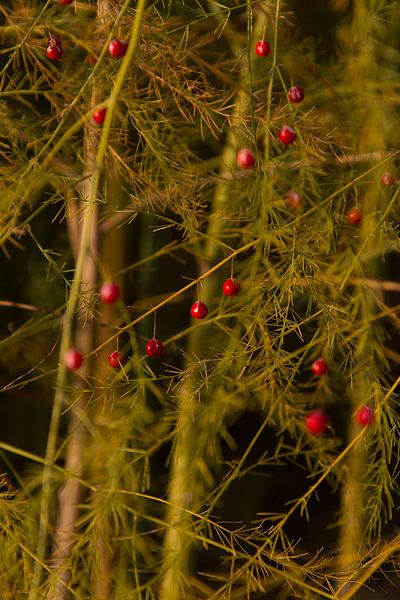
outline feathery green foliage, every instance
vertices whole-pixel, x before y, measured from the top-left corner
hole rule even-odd
[[[386,575],[397,579],[400,542],[397,532],[399,440],[398,264],[399,186],[382,186],[381,173],[398,171],[398,72],[400,15],[390,0],[335,0],[306,7],[294,0],[271,0],[239,2],[79,0],[65,6],[57,1],[9,0],[0,6],[0,237],[3,253],[0,310],[4,311],[0,340],[4,421],[0,438],[2,551],[0,561],[1,598],[180,600],[186,598],[362,599],[365,585],[376,591]],[[325,434],[312,437],[303,423],[307,412],[322,408],[331,418]],[[99,302],[99,284],[117,280],[124,293],[113,306]],[[76,373],[68,372],[62,360],[66,350],[74,345],[82,351],[85,363]],[[160,360],[148,359],[143,348],[154,331],[166,348]],[[45,57],[48,36],[60,37],[65,55],[55,63]],[[238,168],[235,155],[243,146],[255,153],[256,165],[248,171]],[[374,423],[362,429],[353,417],[363,403],[375,409]],[[110,58],[106,48],[113,37],[130,41],[123,59]],[[205,320],[189,320],[190,304],[198,298],[210,308]],[[223,297],[220,284],[231,275],[241,283],[240,295]],[[286,148],[277,137],[282,125],[295,126],[297,141]],[[312,377],[310,364],[321,355],[330,364],[327,376]],[[286,100],[289,86],[301,85],[307,93],[299,106]],[[268,58],[258,58],[253,48],[259,39],[268,39],[273,50]],[[128,359],[118,370],[108,366],[107,356],[117,349]],[[348,223],[347,212],[359,205],[363,218],[359,226]],[[96,107],[108,108],[105,123],[98,127],[91,118]],[[289,189],[300,193],[304,202],[296,209],[287,201]]]

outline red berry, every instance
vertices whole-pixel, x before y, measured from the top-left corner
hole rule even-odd
[[[64,363],[67,369],[71,370],[75,370],[79,368],[82,364],[83,362],[83,358],[80,352],[74,348],[69,348],[66,352],[64,356]]]
[[[305,425],[310,434],[317,436],[324,432],[329,424],[329,420],[327,416],[324,412],[320,410],[312,411],[305,417]]]
[[[246,148],[243,148],[238,151],[236,161],[237,159],[237,165],[241,168],[245,169],[249,169],[253,167],[255,163],[255,158],[252,152]]]
[[[360,406],[355,415],[355,417],[358,423],[362,426],[366,426],[370,425],[373,421],[375,417],[375,412],[373,408],[366,406],[368,405],[366,405]]]
[[[95,56],[88,54],[86,60],[89,65],[95,65],[97,61],[97,58]]]
[[[114,58],[119,58],[123,57],[126,53],[128,46],[128,42],[121,40],[117,39],[113,39],[109,44],[108,49],[108,53]]]
[[[328,364],[324,359],[320,358],[319,358],[313,362],[311,368],[313,374],[317,376],[322,376],[326,374],[328,370]]]
[[[297,209],[301,206],[302,202],[302,195],[297,192],[291,189],[288,193],[287,198],[289,203],[293,208]]]
[[[145,348],[146,354],[151,358],[160,357],[164,352],[164,344],[159,340],[155,338],[153,338],[147,342]]]
[[[380,180],[383,186],[391,186],[395,183],[395,179],[392,173],[388,172],[386,172],[382,174]]]
[[[103,124],[106,116],[107,108],[103,108],[103,109],[96,110],[93,114],[93,120],[94,120],[96,124]]]
[[[103,303],[111,304],[115,302],[119,299],[120,295],[120,289],[118,285],[114,282],[106,282],[101,285],[100,291],[100,298]]]
[[[191,310],[191,316],[196,319],[203,319],[207,316],[208,312],[208,308],[207,307],[204,303],[197,301],[192,305]]]
[[[73,4],[71,3],[75,0],[59,0],[62,5],[68,5]]]
[[[258,41],[255,48],[256,50],[256,54],[260,57],[267,57],[270,55],[271,51],[271,47],[269,43],[265,40],[262,40]]]
[[[354,225],[358,225],[362,220],[362,216],[361,209],[358,207],[354,207],[352,208],[351,208],[348,214],[348,217],[350,224]]]
[[[279,133],[279,138],[281,142],[287,145],[288,145],[292,144],[295,140],[297,136],[295,129],[289,126],[283,126]]]
[[[57,45],[49,45],[47,48],[46,53],[48,58],[53,61],[57,61],[61,58],[63,54],[63,50]]]
[[[293,86],[289,88],[288,93],[288,98],[291,103],[295,103],[296,104],[302,102],[305,96],[305,94],[304,90],[300,87]]]
[[[126,361],[126,360],[122,353],[121,353],[117,351],[113,351],[109,356],[108,358],[108,362],[110,366],[114,368],[118,368],[122,366]]]
[[[224,295],[227,296],[236,296],[240,291],[240,285],[236,280],[232,278],[227,278],[223,284],[222,289]]]

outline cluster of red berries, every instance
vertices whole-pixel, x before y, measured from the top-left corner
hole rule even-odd
[[[254,155],[248,148],[241,148],[237,155],[237,165],[242,169],[251,169],[255,164],[256,160]],[[281,142],[286,145],[290,145],[296,140],[297,134],[296,130],[292,126],[285,125],[280,130],[278,135]],[[293,104],[299,104],[304,100],[305,96],[304,89],[299,86],[291,86],[287,93],[288,100]],[[271,47],[267,40],[261,40],[256,43],[255,51],[257,55],[262,58],[268,57],[271,52]],[[350,209],[348,213],[348,219],[351,225],[357,225],[361,223],[362,219],[362,213],[360,208],[356,206]],[[302,202],[302,197],[298,192],[291,190],[288,194],[288,200],[291,206],[296,209],[299,208]],[[392,186],[395,182],[394,176],[388,172],[384,172],[381,177],[381,183],[385,186]]]
[[[285,144],[288,145],[292,144],[295,140],[297,136],[296,130],[289,126],[285,126],[280,130],[279,137],[280,141]],[[304,100],[305,94],[304,90],[299,86],[293,86],[289,88],[288,93],[287,92],[288,100],[293,104],[299,104]]]
[[[48,58],[53,61],[59,61],[63,55],[63,51],[61,39],[56,36],[51,36],[48,41],[48,44],[46,52]],[[114,39],[109,43],[108,50],[109,55],[114,58],[122,58],[126,53],[128,46],[128,42],[123,40]],[[105,120],[107,109],[105,108],[95,110],[92,116],[94,122],[99,125],[103,124]],[[60,0],[61,5],[68,5],[72,4],[74,0]],[[95,64],[96,60],[93,56],[89,56],[87,61],[91,64]]]
[[[250,149],[246,148],[241,148],[238,152],[236,157],[236,161],[239,168],[247,170],[252,168],[255,164],[256,160],[254,155]],[[297,136],[295,129],[289,126],[285,126],[281,128],[279,134],[279,138],[283,144],[289,145],[294,142]]]
[[[121,294],[119,286],[113,281],[103,283],[100,289],[100,298],[102,303],[109,304],[113,304],[119,299]],[[76,348],[70,348],[66,353],[64,357],[64,365],[70,370],[76,370],[80,368],[83,362],[83,356]],[[146,343],[145,350],[148,357],[153,358],[158,358],[162,356],[164,352],[164,344],[156,338],[152,338]],[[230,276],[223,284],[222,289],[224,296],[236,296],[240,291],[240,284]],[[190,313],[193,318],[201,320],[205,318],[208,313],[208,309],[207,305],[199,301],[192,303]],[[118,351],[113,351],[108,358],[108,363],[114,368],[119,368],[126,362],[126,358]]]
[[[325,432],[329,426],[330,422],[328,415],[322,410],[314,410],[307,414],[304,420],[306,429],[311,435],[318,436]],[[360,426],[365,427],[371,425],[375,417],[375,413],[374,409],[366,405],[362,405],[356,412],[354,416],[355,419]]]
[[[305,416],[305,426],[311,435],[321,435],[329,425],[329,418],[323,410],[313,410]],[[119,286],[114,282],[104,282],[100,290],[100,298],[103,303],[111,304],[116,302],[120,296]],[[83,362],[82,354],[76,348],[70,348],[63,357],[66,368],[73,370],[79,369]],[[241,148],[237,155],[237,165],[243,169],[251,169],[255,164],[256,160],[254,155],[248,148]],[[53,36],[48,40],[47,56],[52,60],[59,60],[63,54],[62,46],[60,38]],[[164,344],[155,337],[146,342],[145,351],[148,357],[153,358],[161,357],[164,352]],[[355,415],[357,422],[363,426],[370,425],[374,419],[375,414],[373,409],[365,405],[359,408]],[[110,42],[108,49],[110,56],[117,58],[121,58],[126,54],[128,43],[122,40],[115,39]],[[279,139],[283,144],[288,145],[292,144],[298,135],[292,126],[284,125],[279,132]],[[191,306],[190,313],[193,318],[201,320],[208,315],[208,306],[199,300]],[[240,285],[234,278],[229,278],[223,284],[222,289],[224,296],[236,296],[240,291]],[[305,93],[301,87],[293,86],[287,92],[288,100],[295,105],[304,101]],[[313,374],[320,377],[328,373],[328,364],[323,358],[319,358],[312,363],[311,369]],[[108,362],[112,368],[121,368],[127,360],[120,351],[113,351],[108,358]],[[259,57],[268,57],[271,52],[271,45],[265,40],[260,40],[256,45],[256,52]],[[352,207],[348,214],[349,222],[354,225],[360,224],[362,217],[360,208]],[[288,200],[293,208],[298,208],[302,202],[302,196],[297,192],[291,189],[288,193]],[[104,122],[107,108],[97,109],[93,114],[93,119],[95,123],[100,125]],[[395,181],[392,173],[384,173],[381,177],[381,183],[386,186],[392,186]],[[61,4],[66,5],[71,4],[74,0],[60,0]]]
[[[347,215],[349,221],[351,225],[357,225],[361,223],[363,217],[362,212],[360,207],[354,205],[349,211]],[[297,209],[301,206],[303,199],[300,193],[294,190],[290,190],[287,195],[287,199],[289,203],[293,208]],[[395,182],[395,179],[392,173],[385,172],[381,175],[380,180],[383,185],[389,187],[393,186]]]
[[[361,223],[362,219],[362,212],[359,207],[355,206],[350,209],[348,213],[348,219],[351,225],[357,225]],[[390,173],[384,173],[381,177],[381,183],[386,186],[392,186],[395,182],[394,176]]]
[[[239,150],[236,158],[239,168],[246,169],[252,168],[255,164],[256,160],[252,152],[248,148],[243,148]],[[297,139],[297,133],[295,129],[288,125],[284,125],[280,130],[278,136],[281,142],[286,145],[290,145]],[[291,86],[288,91],[287,95],[288,99],[292,104],[296,104],[300,103],[304,100],[305,94],[304,90],[298,86]],[[256,45],[256,53],[260,58],[268,57],[271,52],[271,45],[265,40],[259,40]]]
[[[303,199],[300,193],[294,190],[290,190],[287,195],[287,199],[292,208],[297,209],[301,206]],[[349,221],[351,225],[357,225],[361,223],[362,219],[362,212],[359,207],[355,206],[350,209],[347,216]]]
[[[47,54],[48,58],[52,60],[59,60],[63,54],[62,43],[60,38],[56,36],[50,36],[48,41]],[[122,58],[126,53],[128,46],[128,42],[121,40],[117,39],[113,39],[109,44],[108,48],[108,52],[111,57],[116,58]],[[94,61],[94,57],[90,57],[91,65]],[[71,2],[64,1],[63,4],[70,4]]]
[[[313,435],[319,435],[325,432],[330,422],[328,415],[322,410],[314,410],[307,414],[305,418],[305,426],[309,433]],[[362,426],[368,426],[373,422],[375,415],[375,410],[366,405],[362,405],[354,415],[357,422]],[[313,374],[320,377],[326,374],[329,368],[327,361],[322,358],[319,358],[313,362],[311,368]]]
[[[315,410],[307,414],[305,418],[305,425],[310,434],[317,435],[324,433],[329,425],[329,418],[323,410]],[[362,426],[368,426],[373,422],[375,415],[375,410],[366,405],[362,405],[354,415],[357,422]],[[316,376],[324,376],[328,371],[329,367],[327,362],[323,358],[319,358],[313,362],[311,367],[312,373]],[[348,217],[350,224],[357,225],[362,221],[362,213],[360,207],[352,207],[348,213]],[[302,199],[301,194],[292,190],[288,192],[288,200],[292,207],[297,208],[301,205]],[[394,176],[390,173],[384,173],[381,177],[381,183],[386,186],[392,186],[395,182]]]

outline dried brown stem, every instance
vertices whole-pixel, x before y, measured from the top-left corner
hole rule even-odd
[[[11,481],[6,473],[2,473],[0,476],[0,484],[1,486],[5,486],[10,493],[14,493],[18,491],[17,489]]]
[[[368,446],[358,445],[348,458],[347,470],[341,490],[339,545],[337,560],[338,570],[342,573],[337,586],[342,590],[338,597],[346,597],[351,584],[348,574],[359,563],[365,536],[365,529],[369,515],[363,504],[365,480],[365,471],[368,464]],[[356,99],[364,98],[364,87],[369,78],[373,78],[377,68],[374,49],[375,45],[373,30],[368,19],[374,10],[366,0],[355,0],[354,5],[352,26],[363,39],[362,46],[355,37],[353,50],[358,56],[358,61],[348,64],[348,74],[356,81],[364,78],[359,90],[355,87],[354,94]],[[370,154],[375,155],[391,156],[386,151],[387,144],[385,139],[386,119],[384,112],[375,112],[376,99],[372,93],[364,105],[363,124],[359,133],[358,147],[365,151],[376,149]],[[362,222],[360,230],[360,246],[368,257],[368,251],[373,252],[376,241],[377,220],[376,216],[379,205],[377,189],[380,183],[372,181],[363,191],[363,206],[366,212],[375,217]],[[353,372],[354,386],[350,394],[350,407],[353,414],[361,403],[371,403],[374,378],[368,370],[360,369]],[[367,364],[375,362],[373,347],[373,335],[369,327],[364,337],[360,336],[357,341],[358,351]],[[361,319],[366,322],[374,317],[376,309],[376,300],[368,293],[364,293],[360,307]],[[348,440],[355,440],[357,435],[357,427],[353,420],[348,421]],[[370,259],[363,267],[370,274],[378,274],[377,265]],[[379,287],[374,288],[380,296],[385,287],[379,281]],[[376,279],[366,279],[367,284],[371,287],[376,284]],[[371,134],[368,139],[364,134],[366,130]],[[350,277],[346,276],[341,287]],[[369,76],[364,79],[365,71]]]
[[[33,305],[8,301],[0,301],[0,306],[8,307],[13,308],[19,308],[24,310],[33,311],[37,311],[41,310],[37,307]]]
[[[163,552],[163,565],[164,573],[160,588],[160,599],[165,600],[180,600],[187,597],[192,543],[189,533],[192,525],[184,510],[199,506],[203,499],[199,493],[198,481],[199,477],[196,466],[199,462],[198,450],[193,442],[196,437],[196,411],[199,399],[196,394],[197,382],[197,375],[195,372],[180,388],[177,399],[178,413],[178,421],[175,444],[172,458],[168,491],[168,500],[170,504],[166,513],[166,519],[169,525],[165,534]],[[238,142],[234,127],[228,136],[220,161],[221,174],[213,177],[213,182],[225,183],[216,188],[207,225],[207,236],[203,250],[203,256],[198,259],[199,276],[204,276],[210,269],[220,250],[220,239],[224,224],[222,208],[229,192],[229,181],[248,175],[241,172],[233,174],[226,171],[228,165],[233,164],[235,156],[235,147]],[[188,356],[199,354],[202,350],[204,330],[195,329],[190,332],[188,340]],[[248,109],[248,96],[241,87],[235,99],[234,117],[239,120]],[[202,300],[207,304],[214,293],[212,280],[204,279],[201,295]],[[241,70],[241,78],[248,80],[248,64],[244,63]],[[188,358],[185,367],[190,368],[192,359]],[[258,29],[262,29],[263,18],[258,25]]]

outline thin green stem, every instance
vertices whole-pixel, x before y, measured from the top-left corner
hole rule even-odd
[[[270,72],[270,77],[267,92],[267,105],[265,125],[265,164],[265,171],[269,172],[270,154],[270,128],[272,105],[272,100],[275,72],[277,63],[278,47],[278,36],[280,12],[280,0],[276,0],[275,18],[274,25],[274,36],[272,54],[272,62]],[[269,201],[271,200],[272,186],[268,185]]]

